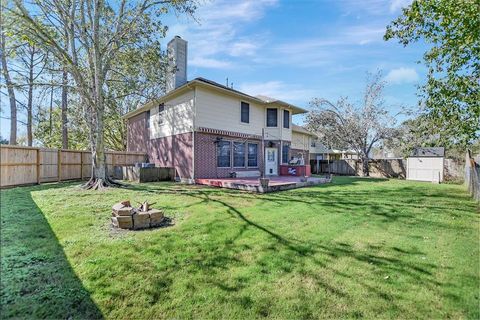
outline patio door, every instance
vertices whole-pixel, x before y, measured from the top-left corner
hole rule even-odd
[[[268,175],[278,175],[278,149],[276,148],[265,148],[265,174]]]

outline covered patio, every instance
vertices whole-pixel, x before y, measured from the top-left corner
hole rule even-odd
[[[330,182],[330,179],[323,177],[309,177],[307,178],[295,176],[271,176],[269,181],[268,187],[263,188],[258,177],[244,178],[219,178],[195,179],[195,183],[203,185],[232,189],[243,190],[253,192],[263,193],[279,191],[311,186]]]

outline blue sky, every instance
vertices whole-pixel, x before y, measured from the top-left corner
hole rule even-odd
[[[379,69],[383,70],[388,84],[385,94],[386,102],[394,114],[403,106],[413,106],[417,105],[416,85],[424,79],[425,68],[416,62],[422,58],[425,47],[419,44],[405,48],[394,41],[384,42],[383,37],[386,25],[401,13],[401,8],[409,4],[411,0],[317,0],[313,1],[273,0],[225,0],[205,3],[197,13],[199,23],[184,18],[171,23],[168,38],[179,35],[189,42],[189,79],[202,76],[224,84],[227,76],[235,88],[253,95],[262,94],[284,100],[308,109],[308,103],[314,96],[335,100],[341,96],[348,96],[354,101],[361,98],[367,72],[374,72]],[[303,122],[298,117],[295,122]]]
[[[386,25],[401,13],[401,7],[409,4],[411,0],[244,0],[203,1],[196,15],[197,21],[183,17],[169,17],[165,22],[170,27],[165,43],[173,36],[179,35],[189,42],[188,61],[188,79],[201,76],[224,84],[227,76],[235,88],[252,95],[262,94],[286,101],[308,109],[308,102],[315,97],[335,100],[341,96],[348,96],[354,101],[361,99],[367,73],[382,69],[388,82],[385,93],[386,102],[393,114],[402,106],[415,107],[417,103],[416,86],[424,80],[426,69],[419,63],[425,50],[425,44],[415,44],[405,48],[395,41],[384,42],[383,37]],[[3,137],[8,137],[9,121],[2,119],[0,132]],[[8,116],[8,100],[2,95],[3,116]],[[25,127],[19,123],[19,135],[25,134]],[[303,118],[297,117],[294,121],[301,124]]]

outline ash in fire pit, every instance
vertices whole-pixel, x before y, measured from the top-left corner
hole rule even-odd
[[[162,210],[150,208],[154,203],[150,204],[146,201],[140,204],[140,207],[136,208],[132,207],[129,201],[124,201],[114,205],[112,208],[112,218],[111,218],[113,226],[122,229],[133,229],[135,230],[161,226],[163,223],[165,218]]]

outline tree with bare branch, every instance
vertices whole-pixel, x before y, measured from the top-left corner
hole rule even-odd
[[[196,7],[192,0],[144,0],[140,1],[126,0],[119,1],[97,0],[35,0],[30,2],[15,0],[15,8],[13,12],[19,19],[31,38],[37,43],[47,48],[64,66],[75,82],[75,89],[80,98],[84,113],[89,129],[89,139],[92,155],[92,169],[91,178],[85,187],[90,189],[99,189],[117,184],[108,175],[106,164],[104,133],[105,100],[107,95],[106,83],[111,76],[113,62],[123,50],[148,42],[158,42],[160,36],[165,34],[166,27],[160,22],[160,17],[172,10],[180,13],[193,14]],[[69,42],[68,47],[63,42],[65,31]]]
[[[363,100],[359,106],[352,103],[345,97],[340,98],[335,104],[325,99],[317,98],[313,99],[310,103],[311,109],[306,118],[307,128],[321,137],[328,138],[328,144],[340,148],[354,150],[362,161],[362,170],[364,176],[369,176],[368,160],[370,152],[375,145],[383,140],[391,137],[396,132],[395,127],[395,118],[391,116],[385,107],[385,103],[383,97],[383,92],[385,84],[382,78],[382,72],[368,75]]]

